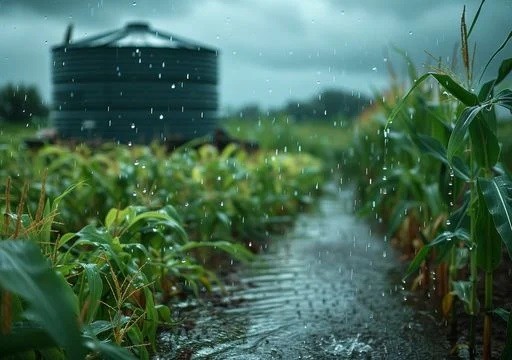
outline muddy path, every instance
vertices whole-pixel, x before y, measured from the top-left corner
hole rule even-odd
[[[352,214],[353,201],[350,191],[337,189],[333,187],[321,198],[317,209],[299,217],[293,229],[280,239],[276,239],[267,252],[258,256],[256,261],[239,269],[233,282],[227,287],[228,295],[214,301],[205,301],[200,305],[192,303],[182,304],[174,309],[184,324],[171,332],[164,332],[160,335],[157,359],[416,359],[444,359],[449,350],[444,328],[430,313],[411,308],[405,301],[395,254],[383,240],[381,235],[374,235],[368,225]]]

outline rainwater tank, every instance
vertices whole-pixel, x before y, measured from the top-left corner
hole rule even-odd
[[[60,138],[81,140],[110,140],[122,143],[148,143],[153,140],[181,142],[210,133],[216,127],[218,102],[217,86],[218,80],[218,51],[151,28],[146,23],[129,23],[124,28],[94,36],[75,42],[70,42],[70,28],[64,44],[52,48],[53,68],[52,74],[53,90],[53,107],[51,118]]]

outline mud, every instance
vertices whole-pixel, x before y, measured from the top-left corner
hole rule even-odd
[[[350,190],[341,190],[333,187],[321,198],[317,210],[299,217],[293,229],[284,236],[272,242],[267,251],[259,255],[253,263],[240,267],[227,281],[227,296],[207,298],[199,303],[194,302],[175,304],[174,310],[182,325],[160,334],[158,354],[153,359],[398,359],[444,359],[449,352],[446,331],[440,320],[427,311],[419,311],[410,306],[400,280],[397,255],[383,240],[382,235],[373,235],[369,226],[352,214],[353,202]]]

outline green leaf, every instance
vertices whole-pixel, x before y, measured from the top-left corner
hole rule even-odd
[[[489,127],[481,112],[469,127],[469,131],[473,149],[473,156],[477,164],[481,167],[488,169],[492,168],[498,161],[500,154],[500,147],[498,139],[496,135]]]
[[[473,19],[469,30],[468,33],[467,37],[469,38],[475,25],[476,24],[480,14],[482,8],[486,0],[482,0],[475,15]]]
[[[496,79],[496,84],[498,84],[504,80],[512,70],[512,58],[508,58],[508,59],[503,60],[501,64],[498,72],[498,76]]]
[[[103,283],[100,274],[99,269],[97,264],[80,264],[84,269],[87,278],[88,290],[88,294],[87,298],[88,304],[88,310],[85,316],[84,323],[87,324],[91,323],[96,317],[96,313],[100,305],[102,295],[103,291]]]
[[[479,104],[478,97],[474,93],[470,92],[460,85],[453,79],[449,75],[435,72],[429,72],[417,79],[411,88],[407,93],[397,104],[388,118],[388,121],[386,127],[394,120],[406,102],[408,98],[419,85],[429,77],[434,77],[439,83],[445,89],[453,96],[463,103],[464,105],[472,107]]]
[[[478,179],[478,186],[485,200],[489,212],[493,219],[495,227],[508,251],[510,257],[512,258],[512,199],[511,195],[512,191],[512,183],[508,177],[504,176],[499,176],[489,180],[483,179]]]
[[[478,186],[478,200],[475,204],[477,207],[477,213],[474,237],[476,240],[477,262],[477,266],[486,272],[493,272],[501,262],[502,252],[501,241],[500,236],[497,232],[493,223],[492,218],[488,210],[481,190],[481,186]],[[478,184],[479,184],[486,179],[478,179]]]
[[[464,180],[467,181],[470,179],[469,169],[467,167],[462,161],[452,161],[452,164],[448,161],[446,149],[444,147],[438,140],[432,137],[426,135],[420,134],[412,134],[412,138],[414,142],[419,148],[423,153],[430,155],[447,165],[453,169],[455,175]]]
[[[497,85],[505,79],[512,70],[512,57],[507,59],[503,60],[501,64],[499,69],[497,78],[489,81],[482,86],[478,96],[480,101],[485,101],[492,97],[494,89]]]
[[[448,143],[447,150],[447,156],[450,161],[457,154],[461,151],[464,146],[465,141],[464,141],[467,134],[467,130],[482,108],[482,106],[472,106],[464,109],[459,117],[456,122]]]
[[[446,244],[451,243],[453,239],[457,239],[468,242],[470,238],[469,233],[464,229],[460,228],[453,232],[449,231],[444,232],[439,235],[431,242],[422,247],[413,260],[409,265],[404,278],[406,278],[419,269],[422,263],[426,258],[428,254],[433,247]]]
[[[70,359],[83,359],[86,355],[78,325],[76,299],[71,289],[62,278],[49,268],[47,261],[42,255],[39,248],[32,243],[20,240],[14,241],[7,240],[0,242],[0,287],[18,295],[26,301],[28,305],[26,312],[27,317],[42,326],[55,341],[64,348]]]
[[[488,61],[484,67],[484,68],[480,77],[479,80],[480,81],[485,73],[488,67],[492,61],[496,56],[506,45],[512,36],[512,30],[508,35],[506,39],[504,41],[499,47],[493,54]],[[506,75],[507,74],[503,75],[506,76]],[[502,80],[501,78],[500,82]],[[501,71],[501,66],[500,69]]]
[[[504,89],[496,96],[494,100],[496,104],[506,108],[511,112],[512,112],[512,90],[508,89]]]

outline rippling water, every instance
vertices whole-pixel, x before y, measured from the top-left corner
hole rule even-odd
[[[219,299],[198,304],[194,302],[178,304],[176,310],[185,325],[160,335],[159,350],[155,360],[176,359],[442,359],[449,350],[441,328],[432,316],[420,315],[402,302],[403,295],[398,282],[392,283],[390,273],[394,271],[397,259],[380,237],[372,235],[370,228],[351,214],[352,202],[350,192],[331,189],[320,201],[319,208],[312,213],[301,215],[293,229],[283,237],[275,240],[266,253],[259,255],[256,261],[238,270],[236,280],[227,287],[228,295]]]

